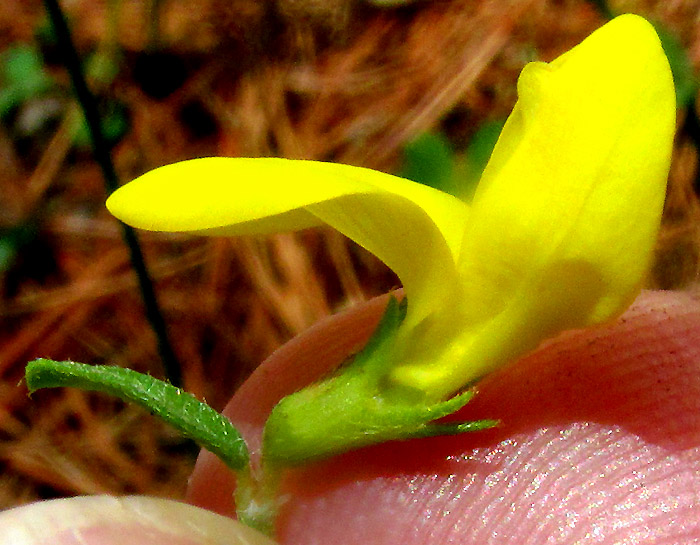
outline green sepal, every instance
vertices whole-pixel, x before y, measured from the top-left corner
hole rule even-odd
[[[456,435],[489,429],[498,425],[501,421],[493,419],[484,419],[482,420],[463,422],[454,422],[426,425],[408,438],[421,438]]]
[[[248,449],[244,440],[228,419],[190,394],[165,382],[129,369],[111,366],[89,365],[67,361],[58,362],[46,359],[38,359],[26,364],[26,382],[30,393],[42,388],[67,386],[107,393],[144,407],[217,456],[233,470],[240,471],[247,468],[249,459]]]
[[[459,410],[474,396],[474,390],[469,390],[442,402],[426,402],[414,391],[403,391],[386,384],[386,375],[393,365],[394,345],[397,330],[405,314],[404,307],[392,298],[374,335],[362,352],[350,363],[333,376],[282,399],[273,410],[266,424],[263,437],[263,455],[266,463],[277,466],[292,466],[327,457],[358,448],[388,441],[468,432],[494,426],[496,422],[491,420],[463,423],[431,423]]]

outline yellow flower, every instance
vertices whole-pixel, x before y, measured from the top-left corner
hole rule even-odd
[[[619,315],[636,296],[648,267],[663,204],[675,122],[675,95],[669,66],[653,27],[639,16],[623,15],[602,27],[579,45],[549,64],[539,62],[527,64],[518,81],[519,99],[504,128],[470,206],[455,197],[404,179],[362,168],[317,162],[276,159],[207,158],[184,162],[154,170],[117,191],[106,203],[113,214],[136,227],[152,230],[194,232],[209,235],[235,235],[273,232],[329,224],[374,253],[397,273],[404,285],[408,303],[407,315],[398,330],[391,363],[385,367],[386,388],[412,392],[412,396],[430,403],[443,400],[562,330],[601,323]]]

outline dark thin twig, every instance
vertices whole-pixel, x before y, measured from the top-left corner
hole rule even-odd
[[[95,98],[88,88],[81,64],[64,15],[57,0],[44,0],[56,37],[65,57],[65,65],[70,75],[75,94],[85,117],[93,149],[94,156],[102,171],[105,185],[108,194],[116,190],[120,184],[111,157],[108,144],[105,139]],[[130,253],[131,263],[137,277],[148,320],[156,336],[159,353],[163,364],[165,375],[174,386],[182,386],[181,369],[168,338],[166,326],[157,301],[152,281],[145,264],[144,257],[134,230],[130,227],[122,223],[123,237]]]

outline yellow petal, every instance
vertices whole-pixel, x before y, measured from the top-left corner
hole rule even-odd
[[[413,182],[364,168],[316,162],[279,159],[206,158],[169,165],[150,172],[121,188],[108,199],[107,206],[114,215],[131,225],[142,229],[220,235],[260,234],[299,229],[326,223],[337,229],[379,257],[400,276],[410,302],[409,320],[418,320],[435,310],[457,285],[456,262],[468,213],[468,206],[452,196]]]
[[[639,16],[619,16],[551,64],[534,63],[525,68],[518,84],[520,98],[483,177],[475,199],[472,219],[466,232],[461,267],[473,287],[469,294],[488,294],[487,302],[481,303],[477,312],[493,313],[504,307],[518,289],[528,289],[541,270],[559,262],[582,261],[599,272],[606,291],[579,325],[603,321],[622,311],[636,294],[649,263],[663,204],[675,125],[675,95],[669,65],[653,27]]]
[[[505,127],[477,189],[458,264],[464,281],[463,326],[467,333],[453,343],[441,366],[428,361],[416,362],[395,371],[397,381],[444,394],[489,372],[563,329],[590,325],[613,318],[623,311],[637,294],[650,261],[663,204],[675,123],[675,96],[669,65],[653,27],[641,17],[626,15],[613,20],[550,64],[532,63],[525,67],[518,83],[519,100]]]

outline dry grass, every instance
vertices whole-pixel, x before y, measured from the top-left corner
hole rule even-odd
[[[359,2],[300,0],[196,0],[163,2],[159,42],[174,64],[148,79],[135,68],[149,59],[147,2],[120,2],[118,13],[108,11],[109,2],[65,1],[82,52],[99,47],[124,55],[119,76],[99,92],[127,106],[132,128],[114,149],[114,159],[124,180],[161,164],[201,155],[271,155],[339,161],[393,171],[405,143],[425,129],[440,128],[461,148],[483,120],[506,116],[515,99],[514,83],[521,67],[535,56],[547,60],[574,44],[602,22],[595,10],[584,1],[500,0],[426,0],[398,10],[376,10]],[[100,175],[90,156],[72,145],[74,107],[65,99],[62,117],[47,130],[20,140],[12,127],[0,128],[0,226],[33,224],[37,232],[12,267],[0,278],[0,509],[42,497],[103,492],[180,496],[194,457],[192,449],[164,425],[122,402],[73,390],[41,392],[28,399],[20,382],[25,362],[37,356],[122,365],[159,375],[159,362],[116,222],[105,213]],[[170,235],[141,236],[188,389],[219,408],[256,364],[287,339],[338,308],[391,289],[398,281],[382,264],[335,233],[321,230],[261,239],[206,240]],[[696,280],[698,272],[697,150],[687,135],[680,135],[653,285],[676,288]],[[656,16],[679,35],[696,67],[700,61],[699,2],[679,1],[613,2],[614,6]],[[0,45],[31,41],[42,16],[40,1],[13,0],[0,4]],[[154,99],[147,86],[173,87],[168,95]],[[59,81],[67,81],[59,66],[52,69]]]

